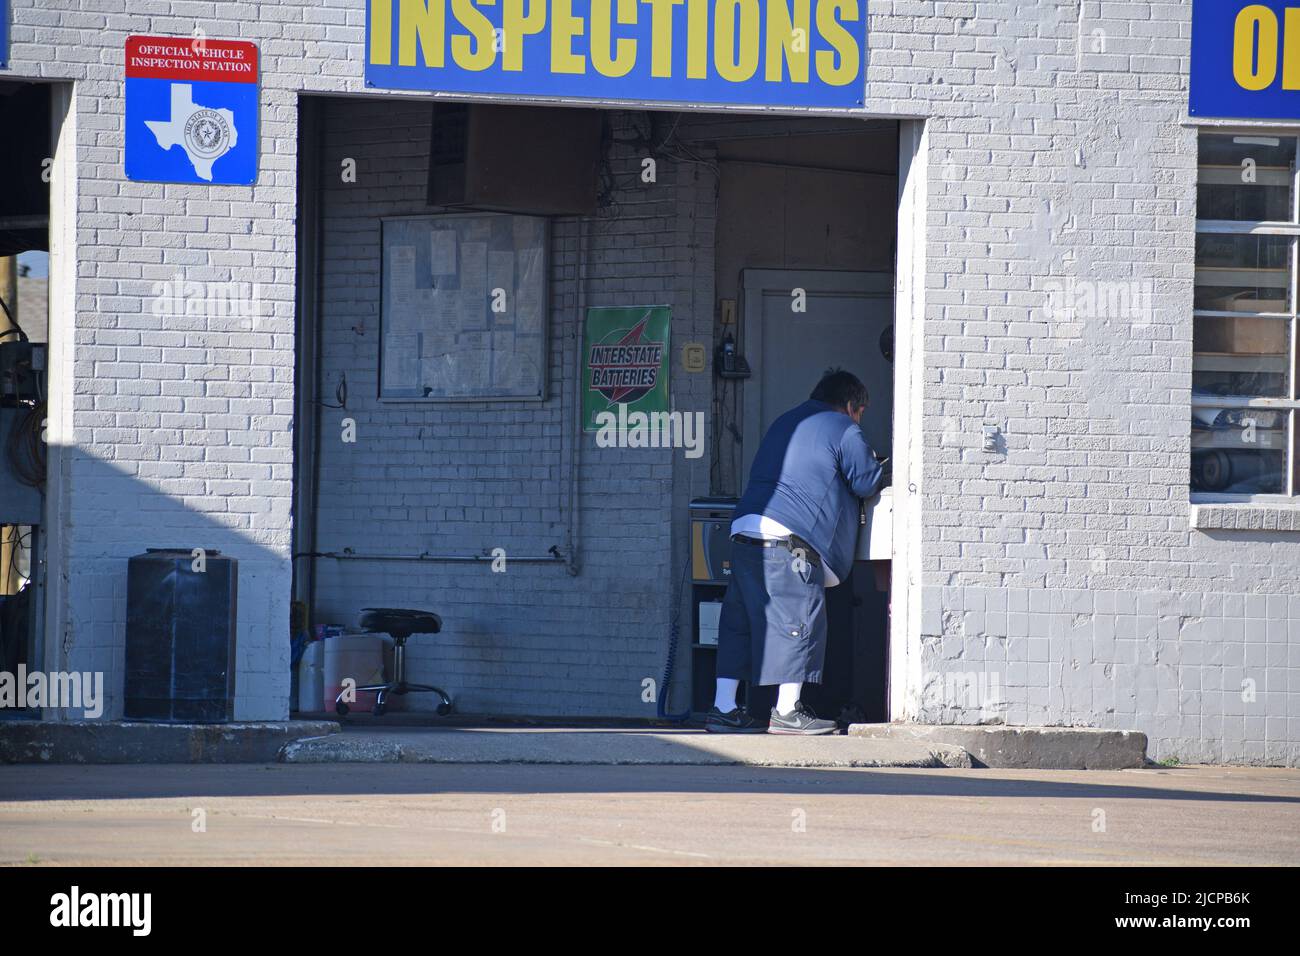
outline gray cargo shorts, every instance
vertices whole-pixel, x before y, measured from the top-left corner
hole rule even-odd
[[[732,574],[720,614],[717,659],[717,676],[766,685],[798,682],[821,683],[826,647],[827,627],[825,606],[824,569],[815,554],[805,559],[783,547],[763,547],[735,539],[731,557]]]

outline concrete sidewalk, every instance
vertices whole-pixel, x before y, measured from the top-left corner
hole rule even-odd
[[[343,723],[327,720],[190,725],[97,721],[48,722],[0,721],[0,763],[145,764],[180,763],[421,763],[631,765],[745,765],[775,767],[978,767],[1036,769],[1129,769],[1145,766],[1146,737],[1140,733],[1077,728],[962,727],[903,724],[852,724],[847,735],[806,738],[766,735],[715,735],[680,726],[579,723],[531,723],[462,719],[395,723],[349,719]]]
[[[803,768],[861,767],[962,768],[973,766],[969,753],[959,747],[939,742],[842,736],[790,737],[762,734],[718,735],[696,730],[662,730],[531,728],[466,729],[458,728],[376,728],[372,727],[290,742],[280,753],[281,763],[400,763],[624,765],[738,765]]]
[[[85,764],[264,763],[274,761],[285,744],[298,738],[338,733],[339,724],[329,721],[279,721],[184,724],[99,720],[58,721],[4,720],[0,722],[0,763],[35,764]]]

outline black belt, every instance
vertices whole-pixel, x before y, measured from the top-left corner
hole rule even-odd
[[[804,559],[811,565],[820,566],[821,562],[819,554],[804,540],[794,535],[785,538],[769,539],[752,537],[744,534],[736,534],[732,540],[745,544],[765,548],[781,547],[793,552],[797,550],[802,550]]]

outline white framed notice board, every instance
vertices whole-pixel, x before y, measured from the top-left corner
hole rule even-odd
[[[489,213],[384,218],[381,222],[381,310],[380,399],[390,401],[430,401],[540,400],[545,397],[548,251],[548,222],[542,217]]]

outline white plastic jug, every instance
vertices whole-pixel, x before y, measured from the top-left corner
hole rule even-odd
[[[343,688],[343,680],[351,678],[357,687],[385,682],[384,659],[386,647],[392,643],[392,637],[380,634],[362,634],[328,638],[324,642],[324,709],[331,713],[335,711],[335,700]],[[357,692],[355,701],[348,704],[352,710],[370,709],[374,705],[375,692]]]
[[[298,667],[299,682],[298,687],[298,711],[306,713],[315,713],[319,711],[324,692],[324,642],[314,641],[306,645]]]

